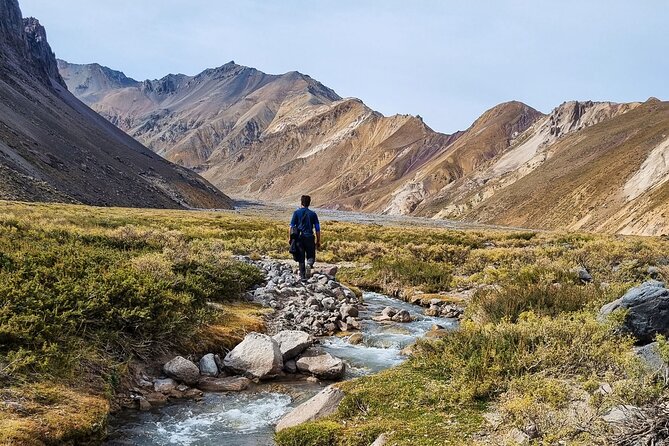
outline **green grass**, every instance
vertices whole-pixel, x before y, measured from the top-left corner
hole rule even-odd
[[[348,395],[339,413],[327,420],[284,431],[277,438],[280,445],[368,445],[380,432],[390,432],[393,445],[500,444],[482,419],[487,410],[502,414],[501,433],[534,419],[546,444],[562,440],[572,444],[599,444],[605,433],[584,431],[563,416],[581,399],[594,414],[620,402],[640,404],[659,398],[665,391],[630,355],[630,340],[617,336],[594,320],[598,306],[621,295],[624,290],[648,278],[647,267],[668,264],[669,241],[663,238],[621,237],[590,234],[415,228],[323,222],[324,245],[318,260],[348,264],[340,270],[340,279],[354,286],[408,298],[418,291],[428,293],[473,291],[463,328],[439,341],[421,342],[412,360],[395,369],[342,384]],[[256,271],[231,260],[231,254],[288,258],[285,222],[231,213],[121,209],[0,202],[0,381],[2,401],[22,400],[29,410],[25,414],[0,405],[0,443],[42,444],[95,438],[103,433],[108,406],[131,360],[144,360],[163,351],[202,352],[232,347],[249,330],[262,330],[259,308],[235,302],[241,291],[261,279]],[[593,284],[580,285],[571,272],[576,266],[586,266],[595,279]],[[615,394],[604,398],[596,392],[601,382],[611,382]],[[225,303],[221,312],[206,305],[207,300]]]

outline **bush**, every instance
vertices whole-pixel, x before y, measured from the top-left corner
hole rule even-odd
[[[515,322],[522,313],[530,311],[539,316],[556,316],[562,313],[579,311],[591,305],[604,302],[608,295],[597,286],[584,286],[576,283],[575,276],[569,272],[554,271],[532,268],[525,268],[505,279],[502,283],[494,287],[481,289],[474,294],[468,307],[467,314],[470,318],[483,323],[498,322],[505,320]]]

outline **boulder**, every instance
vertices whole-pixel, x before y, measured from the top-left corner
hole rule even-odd
[[[392,307],[386,307],[382,312],[382,316],[386,316],[390,318],[392,318],[398,311],[398,310]]]
[[[349,330],[353,329],[354,330],[361,330],[362,328],[362,324],[358,319],[351,317],[347,317],[346,319],[346,323],[348,326]]]
[[[248,388],[251,382],[248,378],[242,377],[232,377],[218,378],[206,376],[201,378],[198,384],[198,388],[203,391],[214,392],[230,392],[228,391],[236,392],[244,390]]]
[[[360,333],[355,333],[348,338],[348,342],[352,345],[357,345],[362,343],[364,339],[362,334]]]
[[[200,377],[200,371],[197,365],[183,357],[177,356],[163,366],[164,373],[169,377],[190,385],[197,383]]]
[[[669,291],[663,282],[652,280],[631,289],[619,299],[603,306],[600,310],[599,319],[603,320],[614,311],[620,309],[628,309],[622,328],[636,337],[640,343],[645,344],[652,342],[657,334],[669,335]]]
[[[278,344],[284,361],[294,358],[304,351],[313,344],[313,338],[306,332],[294,330],[283,330],[272,337]]]
[[[199,369],[201,375],[210,376],[217,376],[219,372],[216,362],[214,354],[210,353],[201,358],[199,362]]]
[[[246,375],[252,378],[256,378],[263,379],[275,377],[281,373],[283,366],[283,357],[278,343],[273,339],[266,335],[258,333],[249,333],[240,344],[227,354],[223,360],[225,367],[236,373]]]
[[[331,386],[329,386],[307,401],[298,406],[281,418],[276,427],[276,432],[299,425],[306,422],[318,420],[333,414],[337,409],[345,395],[343,391]]]
[[[663,376],[669,375],[669,365],[662,359],[657,341],[640,347],[635,347],[634,351],[636,355],[642,362],[650,372],[659,374]]]
[[[410,314],[407,310],[401,310],[391,317],[392,321],[397,322],[404,323],[411,322],[412,318]]]
[[[331,380],[339,379],[344,376],[345,368],[345,364],[341,359],[337,358],[326,352],[312,348],[306,351],[296,362],[297,369],[301,372],[310,374],[320,379]]]
[[[346,318],[351,317],[355,318],[358,317],[359,313],[358,309],[355,305],[345,304],[340,307],[340,313],[342,317],[342,319],[346,320]]]
[[[178,385],[176,381],[170,378],[164,379],[156,379],[153,384],[154,391],[167,394],[171,392],[176,389],[177,385]]]

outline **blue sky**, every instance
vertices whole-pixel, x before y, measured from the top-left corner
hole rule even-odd
[[[669,100],[669,3],[665,0],[624,1],[620,0],[499,0],[440,1],[436,0],[274,0],[188,0],[19,0],[25,16],[36,15],[47,28],[48,38],[58,57],[77,63],[99,62],[139,80],[179,72],[191,75],[231,60],[273,74],[296,70],[310,75],[344,96],[354,96],[387,115],[398,113],[420,114],[433,129],[448,133],[468,127],[483,111],[503,101],[520,100],[546,113],[565,100],[610,100],[618,102],[644,100],[651,96]]]

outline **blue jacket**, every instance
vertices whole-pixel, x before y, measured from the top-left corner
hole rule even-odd
[[[313,211],[303,207],[296,210],[293,214],[290,225],[292,227],[297,227],[303,236],[313,236],[315,231],[320,233],[320,226],[317,214]]]

